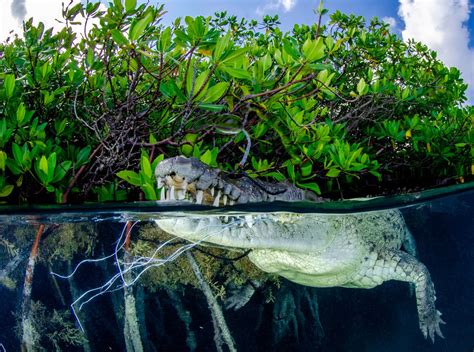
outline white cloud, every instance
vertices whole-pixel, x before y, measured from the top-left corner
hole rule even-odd
[[[22,19],[28,19],[32,16],[35,20],[35,24],[41,21],[45,24],[46,28],[54,27],[56,29],[60,28],[61,25],[55,20],[61,18],[62,5],[60,0],[28,0],[24,1],[16,0],[0,0],[0,10],[2,13],[2,24],[0,30],[0,41],[5,40],[11,30],[18,34],[22,33],[22,28],[21,24],[22,20],[20,17],[15,17],[12,12],[12,8],[15,8],[15,4],[22,3],[26,11],[25,17]]]
[[[12,14],[11,9],[11,0],[0,0],[0,41],[5,40],[11,30],[19,31],[21,27],[20,25],[20,21],[15,18]]]
[[[382,18],[382,21],[388,24],[389,25],[391,30],[394,31],[397,29],[397,22],[395,18],[387,16]]]
[[[269,11],[277,11],[283,8],[284,12],[288,12],[292,10],[296,4],[298,0],[271,0],[262,6],[257,7],[256,11],[258,15],[264,15],[268,14]]]
[[[413,38],[424,43],[430,48],[438,52],[438,57],[447,65],[459,68],[466,83],[469,84],[468,97],[471,104],[474,103],[474,49],[469,47],[469,32],[465,22],[469,19],[470,8],[469,0],[399,0],[399,16],[405,21],[405,28],[402,32],[403,39],[406,40]]]
[[[12,30],[18,34],[22,33],[22,23],[21,18],[15,17],[11,10],[19,7],[19,5],[24,5],[26,12],[24,20],[34,17],[34,23],[42,22],[45,24],[45,28],[54,28],[54,30],[60,30],[64,25],[57,20],[62,20],[62,0],[0,0],[0,18],[1,22],[0,27],[0,42],[3,42],[11,34],[9,34]],[[77,26],[77,31],[82,32],[82,26]],[[15,1],[16,6],[12,6]],[[20,11],[16,11],[17,16]],[[69,1],[63,1],[67,4]],[[101,6],[102,10],[104,8],[102,4]],[[89,26],[91,25],[91,21],[89,21]]]

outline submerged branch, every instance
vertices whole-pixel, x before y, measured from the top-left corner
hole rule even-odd
[[[124,304],[125,308],[124,317],[124,336],[127,352],[143,352],[143,346],[140,333],[136,306],[136,302],[133,287],[125,284],[123,288],[124,292]],[[130,251],[132,222],[128,221],[126,224],[126,231],[124,247],[123,259],[125,271],[133,263],[133,257]],[[126,282],[132,281],[131,273],[128,271],[123,274]]]
[[[4,268],[0,270],[0,282],[1,282],[7,279],[10,275],[27,256],[27,251],[22,250],[17,253],[4,267]]]
[[[186,255],[189,262],[200,285],[201,289],[205,296],[210,310],[215,332],[214,339],[216,344],[216,348],[220,351],[222,351],[221,344],[226,344],[231,352],[237,351],[235,344],[228,327],[223,314],[222,309],[214,296],[210,287],[205,280],[193,255],[188,251]]]
[[[21,330],[22,328],[21,347],[21,351],[24,352],[35,351],[35,343],[38,338],[37,332],[35,331],[33,318],[31,308],[31,297],[34,271],[37,258],[39,245],[45,226],[44,224],[40,224],[37,230],[34,242],[30,254],[26,270],[24,284],[22,299]]]

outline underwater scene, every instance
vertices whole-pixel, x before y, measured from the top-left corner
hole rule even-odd
[[[0,351],[349,351],[474,351],[474,190],[472,185],[395,197],[325,203],[295,202],[252,203],[217,208],[182,201],[185,195],[165,194],[166,201],[119,205],[21,208],[0,208]]]

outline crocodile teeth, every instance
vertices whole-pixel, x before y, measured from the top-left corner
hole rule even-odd
[[[196,194],[196,203],[198,204],[202,204],[203,198],[203,192],[202,190],[198,190]]]
[[[160,193],[160,200],[166,200],[166,192],[165,187],[162,187]]]
[[[231,206],[235,204],[235,201],[231,199],[229,201],[229,205]]]
[[[245,218],[245,220],[249,228],[251,228],[253,226],[254,222],[253,220],[254,220],[252,216],[250,215],[246,215]]]
[[[210,190],[211,195],[213,198],[215,193],[215,189],[213,186]]]
[[[175,187],[173,186],[171,186],[169,193],[169,200],[176,200],[175,195]]]
[[[164,186],[164,182],[162,177],[158,176],[157,179],[157,187],[159,188]]]
[[[220,190],[219,190],[214,200],[213,205],[213,206],[218,207],[219,205],[221,193]]]
[[[223,206],[226,206],[227,202],[227,195],[224,195],[222,200],[223,204]]]
[[[180,200],[184,200],[185,198],[185,191],[181,189],[179,190],[177,190],[176,195],[177,199]]]

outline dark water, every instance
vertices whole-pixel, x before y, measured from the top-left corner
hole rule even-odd
[[[214,297],[221,307],[236,349],[244,351],[474,351],[474,190],[470,188],[440,196],[418,195],[394,200],[384,199],[331,209],[305,204],[284,204],[238,207],[239,214],[246,210],[264,212],[278,211],[314,213],[359,210],[374,210],[398,206],[416,240],[420,259],[430,271],[437,293],[436,304],[447,324],[441,327],[446,339],[437,338],[434,344],[424,338],[418,327],[415,297],[411,294],[407,283],[391,281],[372,289],[326,288],[305,287],[259,272],[247,259],[244,252],[189,244],[179,239],[164,246],[154,257],[171,260],[166,263],[157,260],[147,263],[157,266],[136,277],[150,265],[137,266],[170,237],[156,231],[153,217],[160,216],[188,216],[187,208],[182,206],[124,209],[120,211],[112,207],[96,209],[50,209],[32,210],[4,209],[0,219],[0,351],[19,351],[24,330],[22,323],[25,307],[33,321],[34,345],[30,350],[47,351],[137,351],[136,346],[141,346],[143,351],[216,351],[215,330],[207,300],[190,264],[188,254],[192,253]],[[45,223],[34,271],[31,300],[24,298],[23,291],[28,257],[38,226]],[[226,299],[250,285],[251,280],[256,292],[240,310],[225,309]],[[125,289],[118,270],[117,261],[123,270],[132,262],[138,268],[122,279],[134,284]],[[88,291],[103,285],[115,275],[116,279],[104,293],[98,295],[79,310],[79,305],[101,291]],[[189,209],[194,216],[229,215],[230,211]],[[82,264],[70,279],[55,276],[50,273],[69,274],[83,259],[98,259],[109,256],[104,260]],[[133,226],[126,251],[121,247],[124,243],[124,226],[127,221]],[[131,314],[124,302],[127,295],[133,297],[135,310]],[[126,314],[138,323],[135,328],[126,328]],[[78,319],[70,312],[72,302]],[[224,343],[221,350],[228,351]]]

